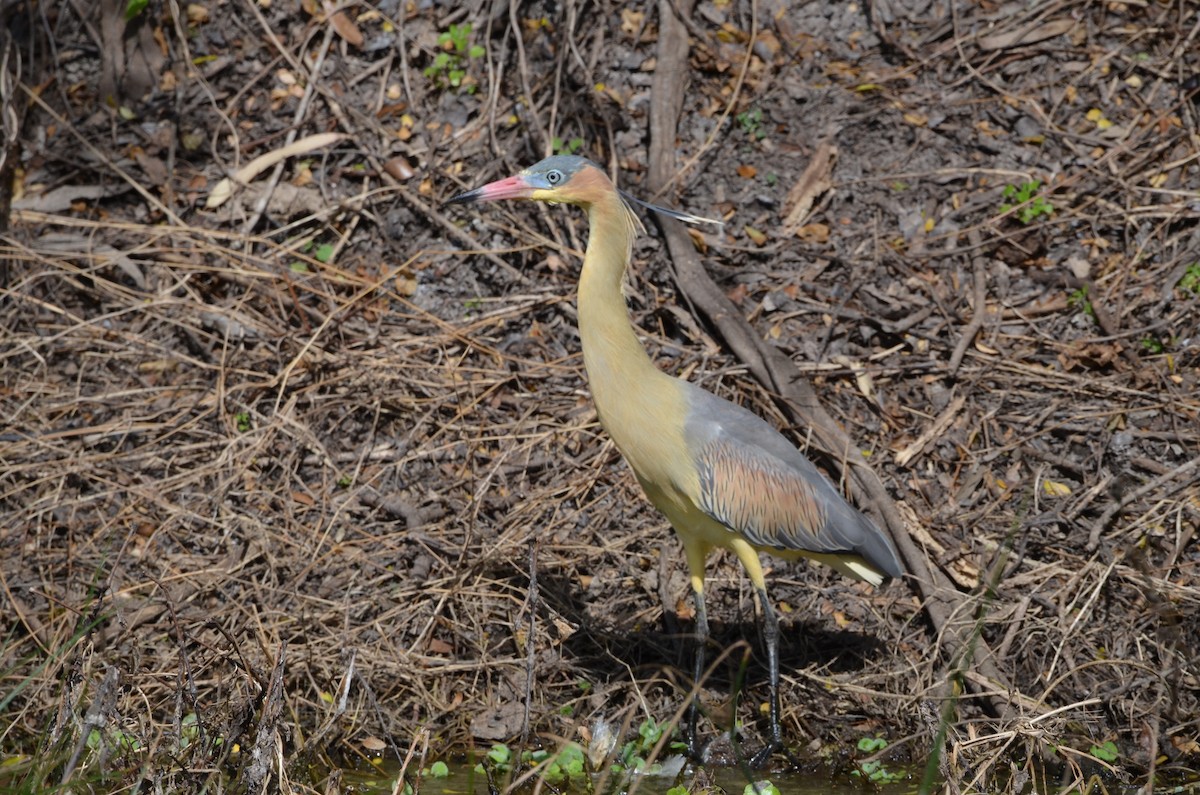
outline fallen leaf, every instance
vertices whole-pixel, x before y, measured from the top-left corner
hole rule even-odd
[[[781,43],[772,31],[768,29],[759,30],[755,43],[755,51],[762,58],[767,61],[773,61],[777,57],[781,50]]]
[[[418,288],[418,283],[416,279],[410,276],[402,275],[397,275],[394,280],[395,288],[398,294],[407,297],[414,296]]]
[[[757,173],[755,166],[744,164],[737,167],[737,172],[740,177],[747,179],[751,179],[755,177]]]
[[[209,12],[207,7],[201,4],[195,3],[189,3],[186,8],[186,16],[189,24],[196,25],[203,24],[207,22],[209,18]]]
[[[576,632],[577,628],[559,617],[552,617],[551,621],[557,633],[559,642],[563,641],[570,638]]]
[[[405,157],[401,156],[397,156],[388,160],[384,165],[384,171],[399,181],[405,181],[414,177],[416,173]]]
[[[768,238],[765,233],[753,227],[746,225],[743,230],[755,245],[760,247],[766,244]]]
[[[332,145],[347,137],[343,133],[322,133],[303,138],[289,145],[257,157],[234,174],[232,178],[225,178],[214,187],[206,203],[207,209],[214,209],[222,205],[232,195],[235,182],[245,185],[265,170],[288,157],[304,154],[320,148]]]
[[[431,654],[440,655],[449,655],[452,651],[452,646],[444,641],[437,638],[431,637],[427,643],[427,652]]]
[[[1047,496],[1058,497],[1069,496],[1072,492],[1070,487],[1063,483],[1047,479],[1042,481],[1042,487],[1044,492]]]
[[[627,8],[621,10],[620,14],[621,18],[621,31],[630,36],[635,36],[642,27],[645,16],[644,12],[635,11]]]
[[[845,367],[853,373],[857,387],[862,395],[872,402],[878,402],[877,394],[874,385],[873,378],[867,370],[863,362],[844,355],[832,356],[832,361]]]
[[[1047,22],[1041,25],[1031,26],[980,37],[977,45],[984,50],[1002,50],[1024,45],[1032,44],[1052,38],[1068,32],[1077,24],[1073,19],[1066,18]]]
[[[783,234],[787,236],[794,234],[805,221],[817,197],[832,189],[832,174],[838,151],[835,145],[824,142],[818,146],[800,178],[790,190],[785,203],[790,208],[782,224]]]
[[[993,355],[991,356],[999,355],[999,350],[986,344],[980,339],[976,339],[975,346],[976,350],[986,355]]]
[[[796,236],[800,239],[809,244],[823,244],[828,242],[830,238],[830,227],[822,223],[811,223],[803,226],[796,230]]]
[[[81,200],[91,202],[119,194],[130,189],[123,184],[119,186],[105,185],[66,185],[43,193],[31,192],[12,202],[14,209],[48,213],[57,213],[68,209],[77,201]]]
[[[168,168],[161,158],[149,154],[137,145],[131,148],[130,154],[142,169],[149,183],[159,188],[166,183],[169,177]]]
[[[114,265],[133,281],[141,289],[146,289],[146,280],[140,266],[124,253],[105,243],[99,242],[92,238],[68,233],[46,233],[34,241],[33,248],[38,251],[60,257],[78,258],[88,263],[89,268],[99,266]]]
[[[363,33],[344,11],[336,10],[336,6],[328,0],[324,0],[323,5],[329,21],[338,35],[348,43],[357,48],[361,48],[364,41]]]
[[[1200,753],[1200,744],[1196,740],[1189,737],[1185,737],[1176,735],[1171,737],[1171,742],[1181,753],[1192,754]]]

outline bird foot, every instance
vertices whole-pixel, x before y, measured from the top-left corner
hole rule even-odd
[[[760,770],[766,768],[775,752],[781,752],[786,759],[789,766],[793,769],[800,769],[801,763],[787,747],[779,736],[771,740],[762,748],[752,755],[748,761],[748,766],[754,770]]]
[[[701,764],[705,762],[705,746],[698,740],[696,735],[693,734],[685,738],[687,756],[693,762]]]
[[[775,741],[771,741],[749,758],[748,764],[751,769],[758,770],[766,767],[775,751],[782,746]]]

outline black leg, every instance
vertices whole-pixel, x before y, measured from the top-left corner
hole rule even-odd
[[[774,752],[784,748],[780,718],[779,697],[779,682],[780,678],[779,667],[778,642],[779,631],[777,618],[765,589],[759,588],[758,594],[763,616],[763,637],[767,652],[770,691],[769,712],[771,737],[768,743],[750,759],[751,768],[763,768]]]
[[[694,637],[693,682],[697,691],[689,709],[687,740],[689,754],[698,762],[702,757],[702,749],[698,739],[699,687],[704,674],[706,651],[709,632],[703,591],[698,589],[693,591],[696,616]]]

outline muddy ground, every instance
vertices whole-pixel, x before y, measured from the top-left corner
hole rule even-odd
[[[597,423],[584,378],[572,302],[586,221],[575,209],[532,205],[441,207],[453,193],[512,173],[553,151],[589,155],[634,195],[724,221],[722,228],[647,222],[628,285],[630,313],[657,363],[765,416],[804,449],[896,538],[910,576],[879,591],[808,564],[771,562],[768,582],[783,624],[783,726],[793,754],[835,779],[849,776],[860,738],[885,737],[891,760],[925,760],[945,736],[945,788],[1019,789],[1049,761],[1057,784],[1172,782],[1200,765],[1200,222],[1200,15],[1186,0],[830,3],[739,0],[664,3],[328,4],[288,0],[76,4],[5,2],[3,90],[6,140],[0,246],[1,745],[9,784],[236,789],[337,789],[319,770],[376,754],[420,763],[521,738],[548,748],[676,717],[691,687],[682,642],[693,618],[681,549]],[[764,739],[765,677],[752,592],[733,557],[715,556],[709,567],[714,670],[702,684],[703,736],[716,739],[736,715],[749,751]]]

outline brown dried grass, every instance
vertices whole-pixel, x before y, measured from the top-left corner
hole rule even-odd
[[[460,227],[431,207],[432,198],[488,172],[488,152],[530,150],[536,135],[494,123],[516,107],[499,94],[466,127],[432,126],[402,154],[425,168],[422,186],[383,177],[395,130],[381,122],[389,76],[367,70],[360,81],[314,79],[291,124],[354,133],[355,139],[312,167],[326,182],[298,188],[310,209],[263,233],[251,191],[220,213],[196,212],[186,175],[218,176],[216,160],[183,164],[170,186],[157,185],[116,154],[130,139],[103,140],[98,119],[38,105],[34,126],[59,125],[46,150],[60,180],[83,147],[80,181],[137,186],[129,194],[53,212],[18,209],[0,248],[0,514],[0,582],[5,620],[2,745],[47,757],[44,782],[81,782],[109,767],[127,782],[149,778],[169,789],[308,785],[298,766],[353,759],[390,742],[397,760],[520,736],[526,712],[541,744],[586,739],[597,718],[627,725],[672,716],[690,688],[673,663],[690,611],[679,552],[596,423],[584,386],[570,303],[583,226],[575,215],[498,210]],[[940,715],[948,721],[947,786],[997,787],[1005,769],[1033,770],[1052,744],[1069,774],[1088,775],[1090,744],[1116,738],[1124,753],[1115,773],[1132,778],[1197,758],[1198,500],[1197,298],[1178,286],[1197,253],[1191,193],[1196,141],[1171,123],[1129,127],[1163,132],[1150,153],[1136,136],[1054,188],[1055,218],[1034,232],[1050,242],[1084,227],[1097,239],[1126,239],[1139,258],[1111,258],[1099,244],[1087,283],[1096,326],[1066,299],[1083,285],[1023,264],[993,271],[994,262],[1038,241],[996,215],[997,185],[1020,172],[965,166],[898,174],[873,171],[841,185],[886,208],[891,179],[958,185],[969,200],[946,216],[983,235],[969,246],[941,231],[893,249],[836,227],[829,246],[814,253],[782,245],[771,256],[719,240],[725,287],[747,270],[764,278],[738,290],[764,336],[792,342],[836,418],[870,448],[919,548],[954,588],[869,591],[807,566],[778,565],[771,591],[785,609],[786,729],[832,759],[868,733],[906,738],[897,753],[922,759],[934,742]],[[632,306],[656,361],[784,424],[779,408],[678,305],[659,245],[639,245]],[[753,639],[753,602],[733,560],[713,563],[710,609],[718,644],[738,652],[716,667],[703,696],[715,715],[726,712],[743,638]],[[1008,685],[984,681],[926,623],[926,605],[944,599],[955,622],[986,640]],[[962,32],[930,57],[994,92],[998,57]],[[505,50],[503,65],[560,115],[595,113],[528,68],[526,54]],[[272,148],[279,119],[221,105],[218,130],[253,121],[258,148]],[[421,92],[416,70],[403,76],[430,120],[455,113],[454,99]],[[1102,139],[1051,128],[1046,149],[1077,154]],[[332,50],[329,37],[282,54],[293,70]],[[740,716],[753,734],[762,676],[753,668]],[[763,296],[780,284],[804,287],[784,311],[764,309]],[[1189,105],[1158,103],[1145,112],[1186,125]],[[752,71],[744,89],[755,102],[771,102],[770,83]],[[110,756],[81,754],[91,726],[101,728]],[[1138,349],[1142,336],[1189,341],[1157,355]],[[573,42],[594,69],[607,42],[580,37]],[[825,272],[862,283],[850,297],[822,286]],[[356,87],[377,104],[341,103],[331,84]],[[1161,189],[1150,202],[1130,188],[1153,170]],[[1190,35],[1179,27],[1154,52],[1182,52]],[[858,347],[832,328],[869,327],[873,339]],[[1099,92],[1103,81],[1093,72],[1071,77],[1080,92]],[[719,80],[698,64],[700,87],[720,98]],[[987,714],[987,697],[1012,704],[1010,719]],[[312,244],[332,240],[332,256],[316,260]],[[141,753],[120,749],[119,736],[138,737]],[[1030,21],[1000,20],[993,36]],[[231,76],[210,79],[243,97]],[[531,554],[540,586],[531,600]],[[829,198],[828,217],[849,211]]]

